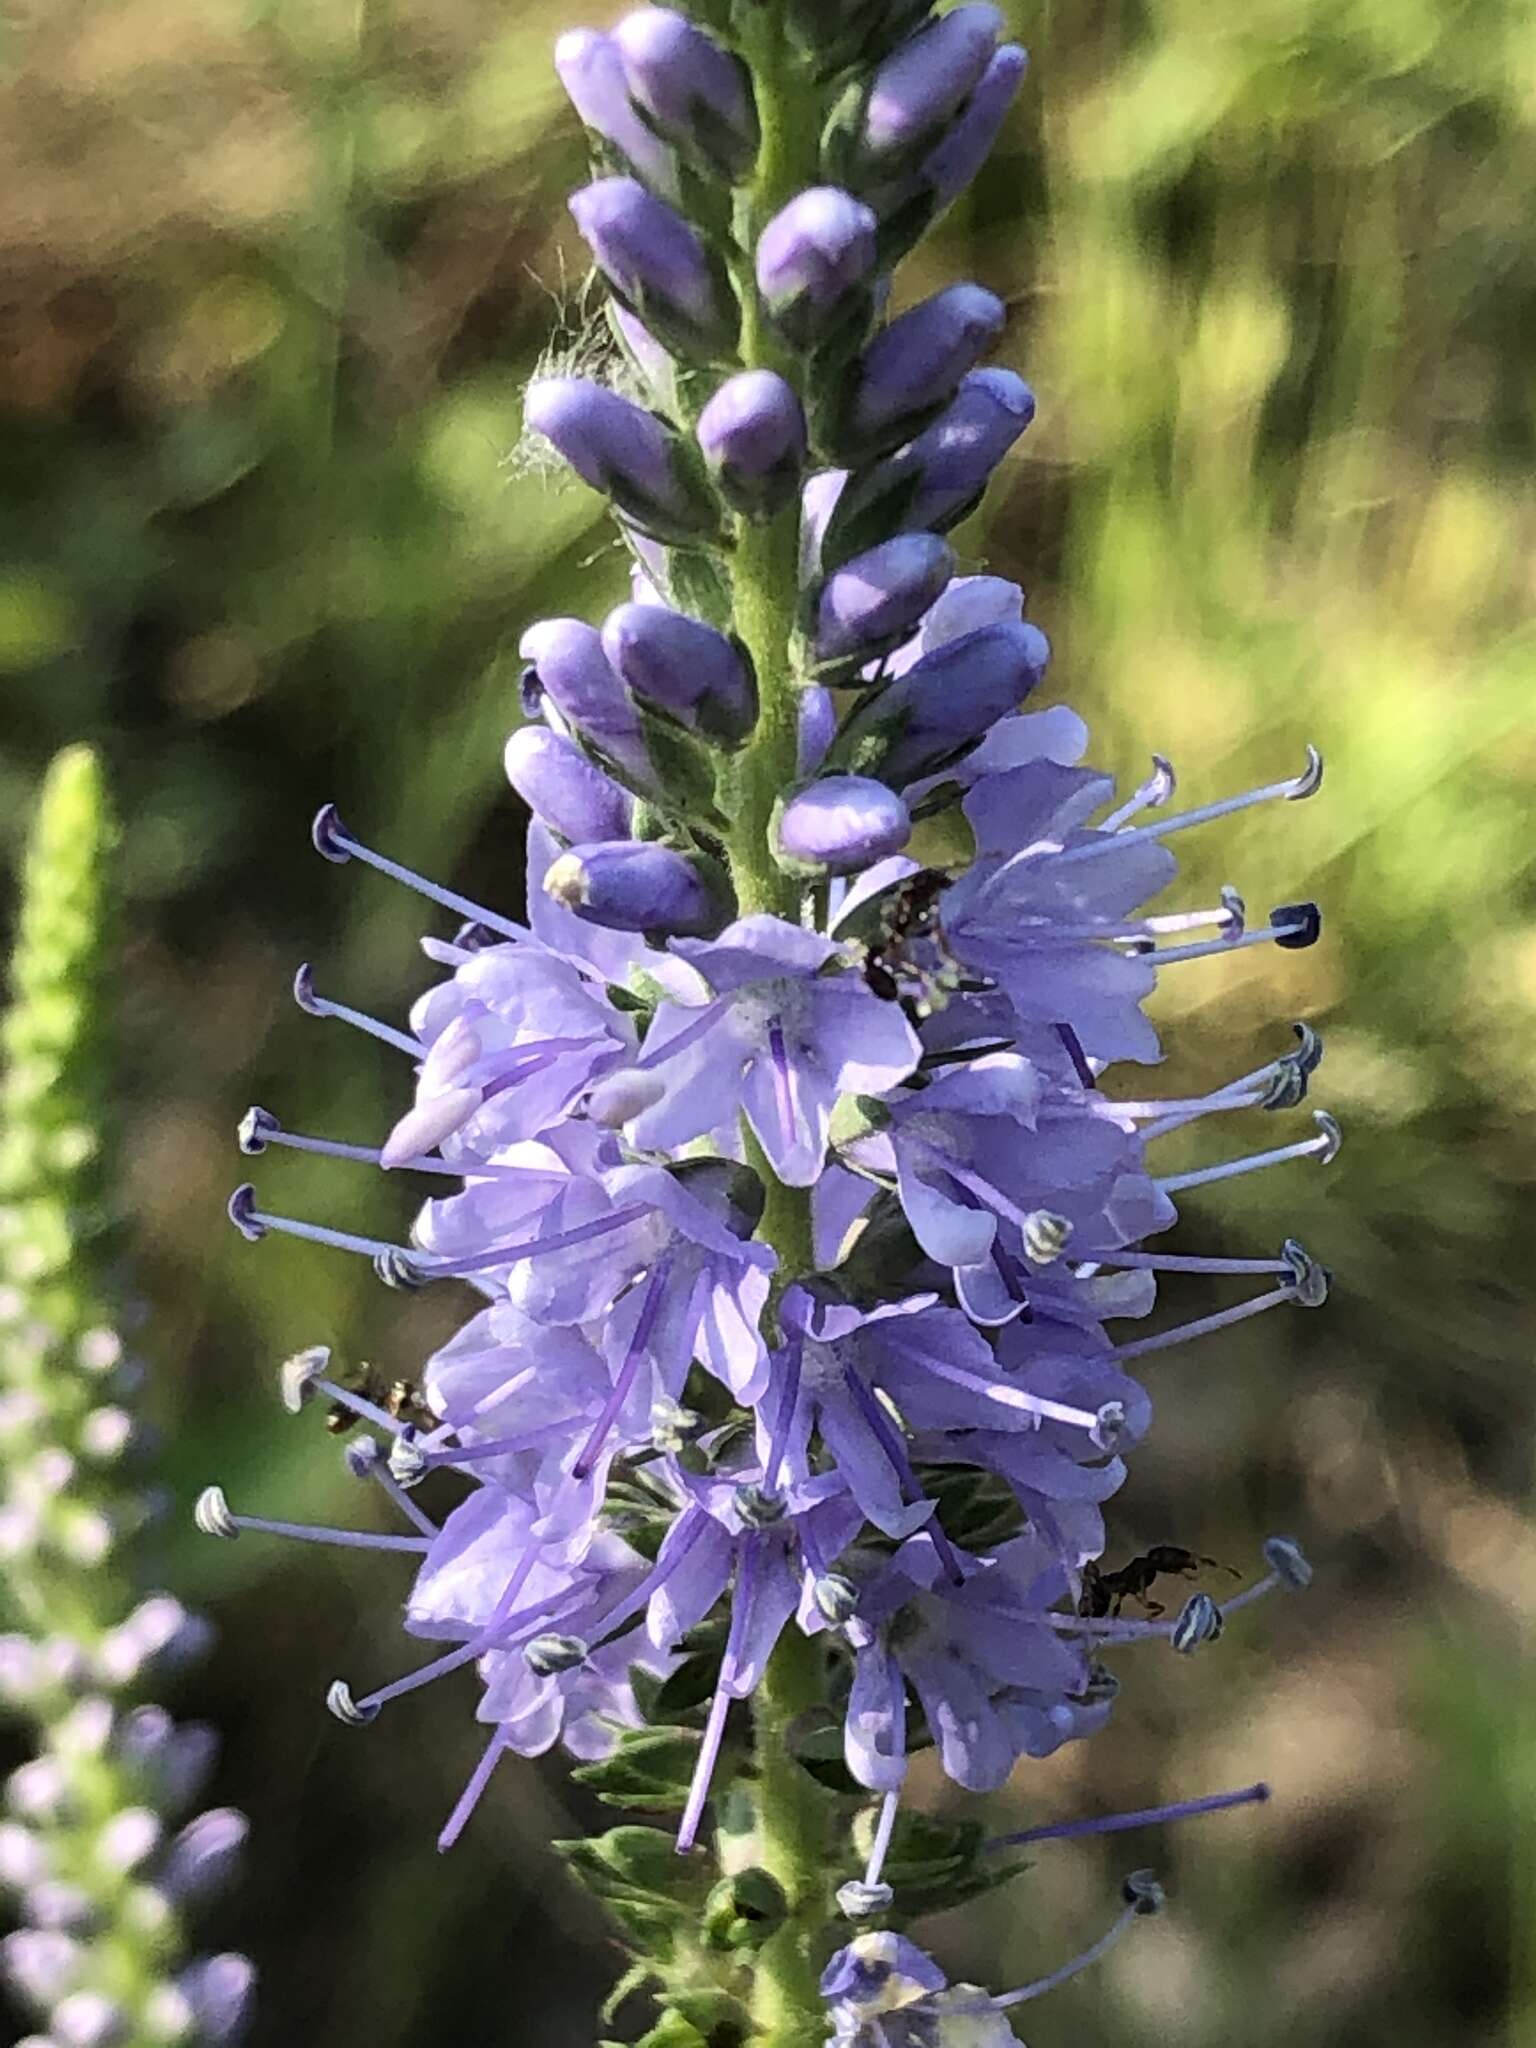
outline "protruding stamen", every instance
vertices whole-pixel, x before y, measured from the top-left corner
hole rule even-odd
[[[1237,934],[1225,933],[1217,939],[1178,946],[1144,950],[1141,956],[1157,968],[1239,951],[1270,942],[1285,950],[1300,950],[1312,946],[1320,937],[1322,926],[1321,910],[1315,902],[1280,905],[1271,911],[1269,924],[1261,928]]]
[[[881,1885],[884,1864],[890,1847],[898,1814],[900,1795],[899,1789],[891,1789],[883,1797],[864,1875],[864,1885],[871,1889]],[[890,1887],[884,1887],[888,1895]]]
[[[294,1000],[309,1015],[321,1018],[332,1018],[349,1024],[377,1040],[405,1053],[413,1059],[421,1059],[426,1049],[416,1040],[356,1009],[320,996],[314,987],[312,966],[304,962],[296,972],[293,985]]]
[[[1300,775],[1128,830],[1113,830],[1089,843],[1071,847],[1052,856],[1057,865],[1081,861],[1146,840],[1158,840],[1269,801],[1310,797],[1321,785],[1323,769],[1322,756],[1315,747],[1307,745],[1307,765]],[[1026,849],[1004,866],[1038,857],[1035,849]]]
[[[1312,1257],[1296,1239],[1286,1239],[1283,1248],[1283,1256],[1294,1279],[1293,1295],[1300,1305],[1310,1308],[1322,1306],[1328,1298],[1331,1277],[1329,1270]]]
[[[549,1678],[578,1668],[590,1656],[590,1646],[581,1638],[570,1634],[548,1633],[534,1638],[524,1646],[523,1655],[530,1668],[538,1677]]]
[[[236,1188],[226,1205],[229,1218],[248,1241],[258,1242],[271,1230],[342,1250],[358,1252],[374,1258],[390,1253],[401,1253],[401,1249],[377,1240],[258,1210],[255,1188],[247,1182]]]
[[[1118,1365],[1179,1345],[1233,1326],[1278,1306],[1296,1304],[1299,1298],[1297,1286],[1288,1277],[1287,1284],[1228,1308],[1174,1327],[1158,1334],[1115,1347],[1114,1356]],[[1288,1274],[1295,1270],[1287,1264]]]
[[[1131,818],[1150,808],[1158,808],[1171,799],[1177,788],[1177,779],[1171,762],[1161,755],[1153,754],[1153,773],[1137,788],[1123,805],[1105,817],[1099,829],[1106,831],[1116,831]]]
[[[499,1761],[511,1745],[511,1730],[505,1727],[498,1727],[494,1732],[466,1786],[437,1839],[437,1849],[443,1853],[453,1847],[476,1807]]]
[[[1091,1411],[1030,1394],[1005,1382],[995,1381],[936,1357],[929,1357],[923,1362],[933,1375],[973,1392],[996,1405],[1028,1414],[1040,1420],[1053,1420],[1084,1429],[1092,1436],[1102,1427],[1123,1428],[1124,1412],[1122,1405],[1114,1401],[1097,1411]]]
[[[258,1156],[264,1151],[271,1135],[279,1128],[277,1119],[258,1104],[247,1109],[238,1126],[237,1139],[240,1151],[248,1156]]]
[[[995,1838],[984,1844],[984,1853],[1020,1847],[1047,1840],[1083,1838],[1182,1820],[1269,1800],[1271,1787],[1261,1781],[1240,1790],[1152,1808],[1093,1818],[1057,1821]]]
[[[695,1845],[713,1773],[723,1743],[726,1721],[732,1700],[723,1683],[717,1688],[711,1704],[698,1759],[690,1786],[675,1845],[678,1855],[690,1854]]]
[[[894,1900],[894,1892],[889,1884],[882,1882],[872,1884],[865,1880],[854,1879],[846,1882],[838,1888],[835,1895],[837,1904],[844,1916],[851,1920],[859,1920],[875,1916],[888,1910]]]
[[[1313,1567],[1298,1544],[1292,1538],[1276,1536],[1266,1540],[1263,1546],[1263,1553],[1273,1572],[1287,1589],[1295,1591],[1306,1590],[1313,1581]]]
[[[353,1476],[375,1482],[401,1513],[426,1537],[435,1538],[441,1530],[409,1496],[405,1485],[394,1474],[390,1461],[385,1461],[376,1438],[365,1436],[348,1443],[343,1458]]]
[[[201,1533],[231,1541],[238,1539],[239,1529],[231,1512],[223,1488],[211,1484],[200,1493],[194,1509],[194,1523]]]
[[[650,1213],[649,1205],[637,1202],[569,1230],[497,1247],[459,1259],[438,1258],[428,1255],[413,1255],[398,1247],[381,1247],[382,1251],[394,1254],[395,1260],[409,1279],[397,1280],[394,1284],[420,1284],[431,1279],[454,1277],[552,1255],[574,1248],[623,1229]]]
[[[280,1395],[283,1405],[288,1412],[296,1415],[305,1407],[323,1383],[330,1356],[329,1346],[317,1345],[298,1352],[284,1361],[279,1370]]]
[[[328,1711],[345,1725],[356,1728],[366,1726],[377,1717],[378,1708],[361,1705],[355,1701],[345,1680],[337,1679],[328,1687],[325,1700]]]
[[[527,927],[508,920],[453,891],[432,882],[366,846],[346,830],[333,803],[325,805],[317,814],[311,832],[316,849],[327,859],[340,864],[354,857],[423,897],[511,940],[523,940],[530,936]]]
[[[1169,1637],[1170,1645],[1177,1653],[1188,1655],[1204,1644],[1219,1638],[1225,1626],[1221,1611],[1208,1594],[1198,1591],[1189,1597],[1174,1622]]]
[[[1158,935],[1198,929],[1212,924],[1221,928],[1223,939],[1229,941],[1243,936],[1247,914],[1245,900],[1233,885],[1222,885],[1219,907],[1194,911],[1153,915],[1141,921],[1148,932]]]
[[[247,1110],[238,1127],[239,1149],[248,1156],[257,1156],[272,1145],[341,1160],[383,1167],[382,1148],[359,1145],[286,1130],[273,1113],[258,1105]],[[477,1162],[471,1167],[450,1165],[442,1159],[415,1155],[391,1162],[395,1168],[428,1173],[463,1180],[467,1173],[480,1178],[514,1177],[520,1169]]]
[[[1150,1872],[1140,1871],[1127,1878],[1122,1889],[1123,1909],[1106,1933],[1081,1954],[1047,1976],[1017,1990],[991,1999],[977,2010],[1005,2011],[1044,1995],[1098,1962],[1117,1944],[1134,1920],[1160,1910],[1163,1900],[1161,1889]]]
[[[1342,1142],[1342,1134],[1336,1121],[1328,1111],[1313,1111],[1313,1120],[1318,1130],[1317,1137],[1217,1165],[1156,1179],[1155,1185],[1165,1193],[1177,1193],[1191,1188],[1213,1184],[1294,1159],[1311,1156],[1328,1165],[1335,1158]]]

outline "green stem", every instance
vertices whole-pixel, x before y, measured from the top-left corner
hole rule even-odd
[[[820,1788],[788,1751],[788,1725],[822,1695],[822,1656],[817,1646],[790,1628],[771,1657],[754,1700],[757,1858],[783,1885],[789,1916],[757,1957],[753,1973],[754,2048],[818,2048],[826,2029],[817,1980],[833,1922],[826,1803]],[[799,690],[793,652],[799,609],[800,506],[795,502],[769,522],[740,521],[731,565],[735,628],[755,664],[760,704],[758,725],[735,765],[729,792],[731,872],[740,911],[797,919],[800,888],[773,860],[769,834],[775,802],[796,780]],[[754,74],[762,140],[755,176],[739,202],[735,232],[743,252],[741,361],[746,368],[771,369],[801,387],[802,366],[774,332],[753,289],[750,254],[764,225],[799,192],[818,182],[821,98],[785,36],[782,0],[771,1],[743,11],[742,52]],[[781,1184],[748,1130],[748,1154],[767,1196],[759,1234],[779,1255],[781,1283],[813,1266],[810,1191]]]
[[[833,1922],[826,1797],[789,1751],[789,1723],[822,1698],[822,1663],[817,1645],[792,1628],[785,1631],[767,1666],[753,1702],[757,1781],[757,1861],[780,1882],[790,1906],[787,1919],[758,1954],[753,1975],[752,2013],[762,2035],[753,2048],[819,2048],[827,2027],[818,1982]]]

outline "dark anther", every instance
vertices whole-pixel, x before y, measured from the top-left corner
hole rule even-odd
[[[256,1193],[253,1185],[246,1183],[237,1187],[229,1198],[227,1212],[231,1221],[246,1239],[253,1242],[258,1241],[267,1234],[267,1227],[255,1213]]]
[[[1306,949],[1316,943],[1321,933],[1322,919],[1320,908],[1314,901],[1277,906],[1270,912],[1270,923],[1275,929],[1275,944],[1283,949],[1294,950]]]
[[[327,803],[316,813],[311,829],[311,837],[316,850],[326,859],[337,864],[344,864],[352,858],[348,843],[349,837],[334,804]]]
[[[239,1149],[248,1156],[256,1156],[265,1151],[269,1138],[281,1129],[278,1121],[270,1112],[259,1106],[252,1105],[240,1121],[237,1132]]]

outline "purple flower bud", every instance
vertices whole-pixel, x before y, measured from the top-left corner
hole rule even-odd
[[[106,1821],[97,1835],[94,1847],[95,1857],[103,1868],[117,1875],[125,1875],[136,1868],[159,1846],[163,1831],[159,1816],[146,1806],[129,1806],[119,1810]]]
[[[174,1901],[206,1897],[222,1888],[233,1876],[250,1829],[245,1816],[233,1809],[211,1809],[197,1816],[173,1839],[156,1881],[160,1889]]]
[[[623,931],[700,936],[719,930],[722,921],[715,896],[694,860],[660,844],[626,841],[577,846],[551,863],[543,884],[548,895],[583,921]]]
[[[824,581],[816,604],[815,651],[818,661],[832,663],[861,653],[867,657],[904,636],[943,592],[955,568],[954,554],[946,543],[930,533],[903,534],[851,559]]]
[[[775,821],[774,846],[779,862],[792,872],[814,874],[853,872],[899,851],[911,833],[911,818],[903,798],[882,783],[861,776],[837,775],[815,782],[782,806]]]
[[[723,497],[736,509],[751,513],[771,513],[780,509],[798,489],[807,453],[807,429],[799,398],[786,380],[764,369],[740,373],[724,382],[702,410],[696,432],[701,451]]]
[[[1007,314],[998,297],[974,284],[960,283],[939,292],[890,323],[869,345],[858,365],[849,422],[852,435],[866,444],[950,398],[959,382],[1001,332]]]
[[[759,288],[774,320],[791,341],[803,346],[824,332],[836,314],[845,313],[857,289],[868,277],[875,263],[877,222],[871,210],[846,192],[830,186],[810,188],[788,203],[764,228],[756,251],[756,271]]]
[[[675,387],[673,358],[638,318],[615,301],[609,308],[619,337],[631,361],[656,401],[666,410],[672,407]]]
[[[577,378],[548,378],[529,384],[524,407],[525,427],[547,438],[583,480],[611,497],[623,515],[658,540],[670,542],[693,540],[716,529],[719,521],[702,485],[689,474],[679,438],[662,420],[600,384]]]
[[[991,5],[961,5],[927,26],[896,50],[877,71],[867,91],[858,141],[861,155],[874,164],[916,150],[934,137],[977,88],[996,50],[1004,19]]]
[[[0,1942],[0,1970],[28,1999],[47,2009],[68,1993],[84,1955],[78,1943],[60,1931],[22,1928]]]
[[[750,169],[759,147],[759,130],[748,71],[745,67],[679,14],[667,9],[646,7],[622,19],[611,37],[621,57],[629,92],[636,103],[670,142],[706,170],[736,181]]]
[[[830,690],[820,685],[809,685],[800,691],[797,710],[797,774],[803,777],[813,775],[821,764],[836,737],[839,721],[837,703]]]
[[[538,726],[525,726],[512,733],[505,746],[504,763],[509,782],[538,818],[565,841],[624,838],[630,831],[633,807],[631,798],[621,787],[585,758],[573,741]]]
[[[947,642],[926,655],[849,721],[836,753],[899,788],[949,763],[982,738],[996,721],[1014,711],[1041,679],[1049,658],[1049,644],[1036,627],[1022,622],[991,625]]]
[[[921,176],[941,209],[952,203],[972,181],[990,153],[1027,70],[1027,54],[1019,45],[1009,44],[999,48],[961,116],[923,164]]]
[[[823,560],[834,564],[899,530],[948,531],[977,506],[998,463],[1034,417],[1035,400],[1028,386],[1012,372],[991,367],[968,374],[950,406],[903,450],[855,475],[839,496],[823,538]]]
[[[66,1997],[55,2006],[49,2017],[52,2038],[62,2048],[109,2048],[124,2037],[128,2026],[128,2016],[122,2007],[99,1991],[83,1989]]]
[[[73,1933],[88,1929],[99,1914],[100,1902],[80,1885],[62,1880],[49,1878],[26,1889],[23,1903],[25,1918],[35,1927]]]
[[[622,56],[612,36],[578,28],[559,37],[554,50],[555,67],[584,126],[619,152],[648,185],[667,198],[677,197],[677,173],[672,154],[639,116],[631,103]]]
[[[573,727],[634,779],[648,781],[649,768],[639,716],[605,656],[598,631],[585,622],[567,617],[539,622],[524,634],[518,651],[530,667],[524,695],[537,691],[564,724]]]
[[[199,1960],[179,1975],[176,1984],[194,2015],[197,2039],[212,2048],[225,2048],[239,2038],[252,2006],[256,1974],[252,1962],[237,1953],[223,1953]]]
[[[572,195],[568,206],[601,271],[620,300],[657,334],[699,360],[711,361],[733,346],[739,329],[739,308],[696,234],[677,213],[633,178],[613,177],[596,181]]]
[[[756,683],[741,653],[725,635],[695,619],[661,606],[626,604],[609,613],[602,631],[602,646],[614,670],[633,693],[705,737],[730,744],[743,740],[755,724],[757,709]]]

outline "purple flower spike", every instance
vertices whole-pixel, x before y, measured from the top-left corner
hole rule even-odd
[[[740,742],[751,730],[757,714],[756,686],[749,668],[733,643],[713,628],[662,606],[626,604],[610,613],[602,630],[602,644],[610,664],[633,693],[704,736],[731,744]]]
[[[630,95],[663,135],[702,168],[735,181],[749,171],[758,151],[759,131],[749,75],[742,64],[679,14],[667,9],[646,7],[622,19],[611,38],[620,55]]]
[[[608,664],[597,629],[576,619],[558,618],[538,623],[524,634],[519,651],[529,668],[525,681],[525,697],[532,698],[529,711],[542,707],[559,729],[572,726],[633,778],[647,785],[652,777],[639,718],[620,680]]]
[[[547,438],[584,481],[610,496],[621,513],[654,538],[668,543],[687,542],[713,532],[719,522],[702,486],[688,474],[679,439],[663,421],[604,386],[583,378],[538,379],[528,387],[524,409],[525,427]]]
[[[880,777],[899,788],[957,758],[983,737],[996,721],[1014,711],[1042,677],[1049,658],[1049,644],[1037,628],[1023,622],[998,624],[964,635],[926,654],[848,724],[838,750],[867,764],[868,751],[876,751]]]
[[[670,200],[678,196],[677,168],[671,152],[638,115],[630,100],[623,58],[613,37],[580,28],[560,36],[553,52],[556,69],[584,126],[622,156],[632,169],[654,190]]]
[[[631,796],[589,761],[572,741],[538,726],[525,726],[512,734],[506,744],[504,763],[509,782],[537,816],[564,840],[580,842],[625,838],[631,829],[633,806]]]
[[[969,185],[990,153],[1002,124],[1020,88],[1027,69],[1027,55],[1021,46],[1010,44],[998,49],[959,120],[922,165],[922,178],[941,209],[951,204]]]
[[[756,257],[758,287],[774,320],[790,340],[801,346],[826,331],[827,323],[847,309],[851,298],[869,276],[875,263],[877,222],[871,210],[849,194],[834,187],[815,187],[801,193],[767,224],[759,240]]]
[[[708,402],[698,420],[697,436],[704,458],[723,496],[737,510],[766,516],[779,510],[797,491],[806,460],[808,432],[798,396],[782,378],[767,370],[753,370],[729,378]]]
[[[595,182],[572,195],[568,205],[578,228],[615,294],[654,331],[707,362],[732,347],[739,328],[739,310],[696,235],[680,216],[631,177],[612,177]]]
[[[849,873],[899,851],[910,835],[911,819],[903,798],[883,784],[862,776],[831,776],[813,784],[783,805],[775,824],[775,851],[781,865],[806,874]]]
[[[852,559],[826,579],[817,601],[814,645],[817,660],[831,664],[856,656],[868,658],[908,633],[946,588],[955,567],[954,553],[944,541],[929,533],[902,534]]]
[[[721,918],[718,900],[694,861],[672,849],[656,844],[621,841],[578,846],[556,860],[545,874],[544,889],[557,902],[584,921],[622,931],[655,932],[699,936],[718,928]]]
[[[961,379],[1001,333],[1007,313],[998,297],[974,284],[962,283],[941,291],[894,320],[873,340],[858,364],[850,424],[853,435],[867,443],[949,399]]]
[[[885,164],[930,142],[978,87],[995,52],[1004,21],[999,10],[989,5],[963,5],[937,20],[900,47],[878,70],[867,93],[859,138],[860,154],[871,164]]]

